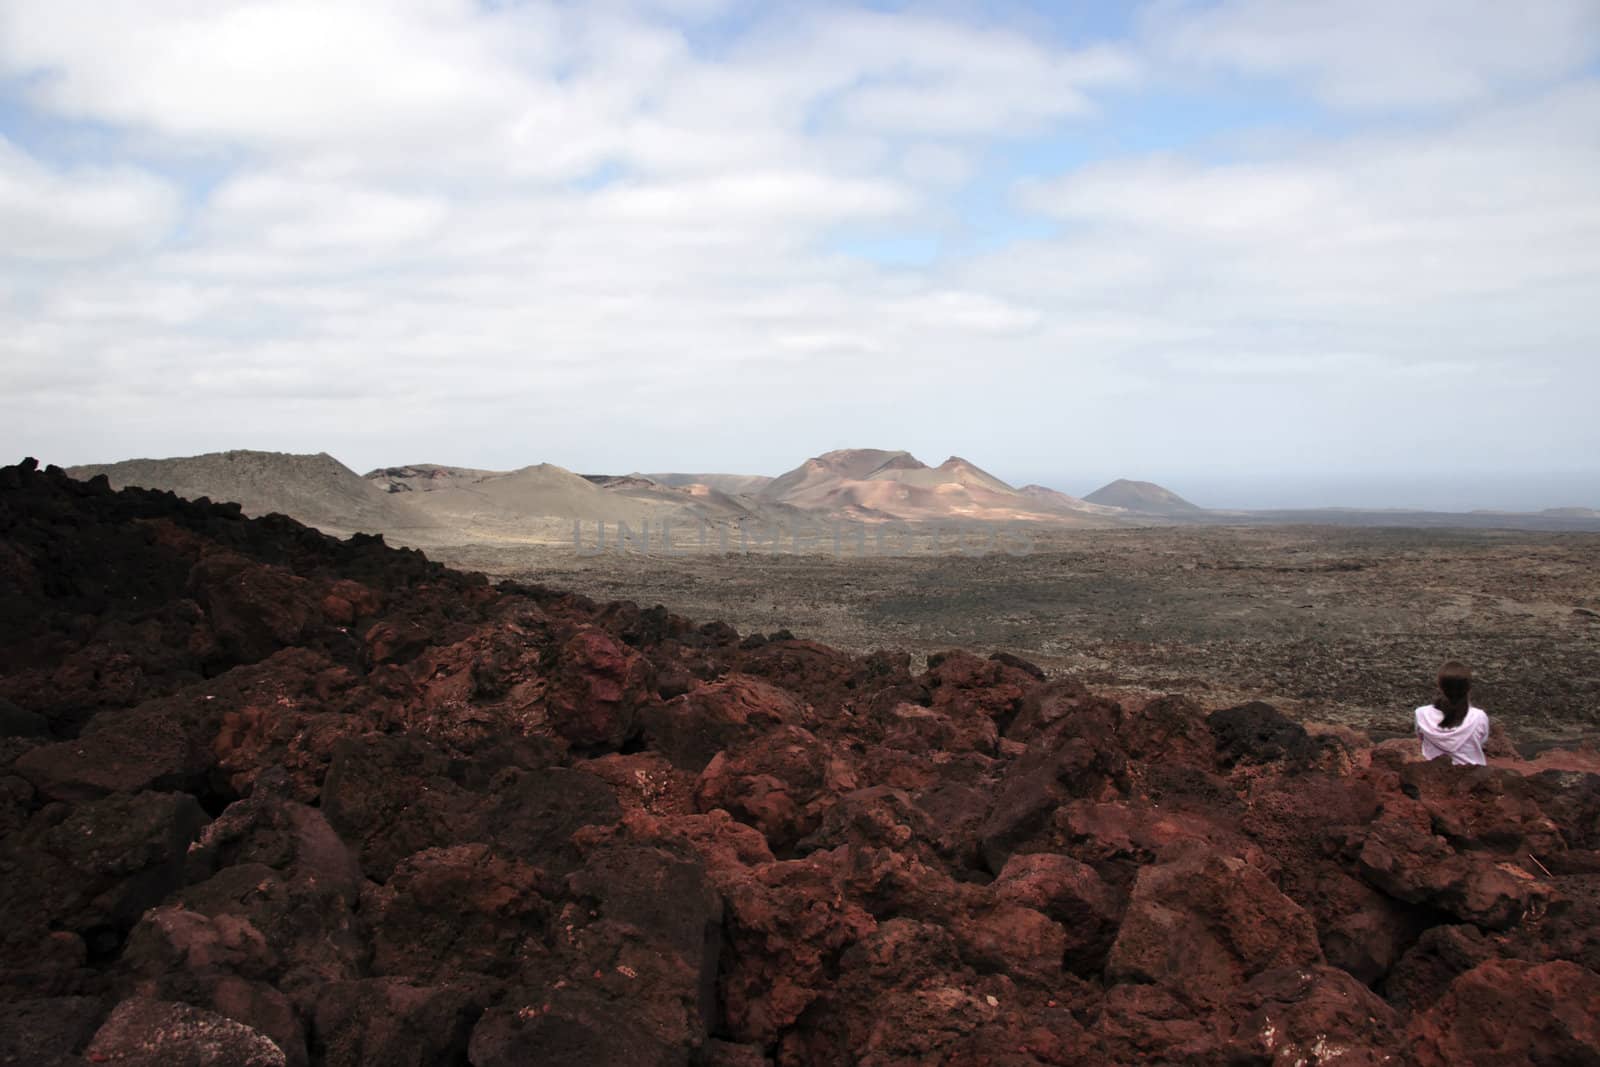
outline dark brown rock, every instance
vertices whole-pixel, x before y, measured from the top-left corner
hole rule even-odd
[[[1456,978],[1441,998],[1414,1017],[1408,1031],[1412,1060],[1420,1067],[1449,1067],[1464,1063],[1492,1067],[1528,1064],[1600,1064],[1600,975],[1567,961],[1537,964],[1508,960],[1489,960]]]
[[[108,1012],[110,1005],[98,997],[52,997],[0,1003],[0,1065],[7,1067],[67,1067],[88,1062],[80,1057]]]
[[[113,947],[147,908],[154,906],[183,884],[186,850],[208,820],[196,800],[185,794],[116,794],[69,809],[42,813],[5,842],[13,874],[0,882],[0,905],[7,916],[11,934],[27,937],[30,931],[65,928],[90,938],[96,951]]]
[[[1206,721],[1214,739],[1219,765],[1226,768],[1241,763],[1264,763],[1280,761],[1307,763],[1315,760],[1322,748],[1320,739],[1311,737],[1302,726],[1290,720],[1275,708],[1263,702],[1255,701],[1246,704],[1213,712]]]
[[[282,647],[298,644],[320,612],[312,585],[286,569],[261,563],[233,552],[214,552],[204,555],[189,574],[188,582],[190,594],[203,611],[225,654],[242,663],[259,659]]]
[[[452,984],[435,987],[415,985],[400,979],[375,979],[329,983],[318,998],[312,1024],[311,1049],[318,1062],[330,1067],[364,1067],[370,1063],[400,1067],[429,1067],[439,1064],[467,1062],[467,1049],[472,1029],[486,1008],[487,991],[469,984]]]
[[[1281,967],[1308,966],[1323,962],[1312,919],[1244,860],[1197,853],[1183,860],[1142,868],[1105,968],[1108,981],[1156,983],[1198,1002],[1211,1002],[1263,971]]]
[[[529,954],[540,954],[551,908],[541,891],[542,871],[500,854],[484,843],[423,850],[401,861],[384,885],[371,887],[361,902],[362,919],[373,927],[372,971],[376,976],[404,978],[418,985],[433,986],[472,976],[503,977],[515,974]]]
[[[1420,1012],[1438,1002],[1455,978],[1499,954],[1496,946],[1476,927],[1469,924],[1443,924],[1426,929],[1386,975],[1382,988],[1387,1000],[1400,1009]]]
[[[691,1049],[667,1045],[629,1016],[618,1012],[610,1001],[578,992],[565,990],[489,1009],[472,1030],[468,1056],[473,1067],[519,1067],[532,1063],[554,1067],[592,1067],[599,1064],[627,1064],[642,1067],[688,1067]]]

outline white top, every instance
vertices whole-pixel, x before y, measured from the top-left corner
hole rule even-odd
[[[1415,709],[1416,734],[1421,741],[1422,754],[1425,760],[1448,754],[1454,764],[1487,764],[1483,746],[1489,735],[1489,718],[1482,709],[1471,706],[1462,722],[1452,729],[1444,730],[1438,727],[1445,714],[1430,704]]]

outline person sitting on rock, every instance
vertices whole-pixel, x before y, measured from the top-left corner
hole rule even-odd
[[[1470,704],[1471,673],[1468,667],[1460,662],[1448,661],[1440,669],[1437,680],[1439,695],[1433,703],[1417,708],[1415,712],[1415,726],[1424,758],[1430,760],[1447,754],[1454,764],[1486,765],[1484,744],[1490,733],[1490,724],[1486,712]]]

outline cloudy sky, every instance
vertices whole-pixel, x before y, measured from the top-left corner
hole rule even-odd
[[[830,447],[908,448],[931,463],[957,452],[1005,477],[1083,493],[1120,474],[1160,481],[1207,505],[1416,504],[1444,507],[1600,505],[1600,3],[1595,0],[1180,0],[849,4],[674,0],[553,4],[512,0],[0,0],[0,457],[71,463],[242,448],[330,452],[354,468],[425,461],[500,468],[548,460],[583,472],[666,469],[776,473]]]

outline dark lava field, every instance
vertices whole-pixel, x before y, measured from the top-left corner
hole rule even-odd
[[[1007,651],[1098,686],[1161,692],[1181,691],[1212,707],[1262,697],[1303,720],[1343,723],[1380,734],[1409,732],[1411,709],[1431,699],[1432,674],[1447,657],[1468,661],[1477,676],[1476,700],[1521,744],[1600,738],[1600,534],[1314,526],[1167,527],[1130,530],[1038,531],[1030,555],[834,558],[824,554],[578,556],[569,545],[451,548],[435,555],[486,573],[550,582],[600,598],[629,599],[764,632],[781,627],[850,651],[898,648],[918,657],[950,647]]]

